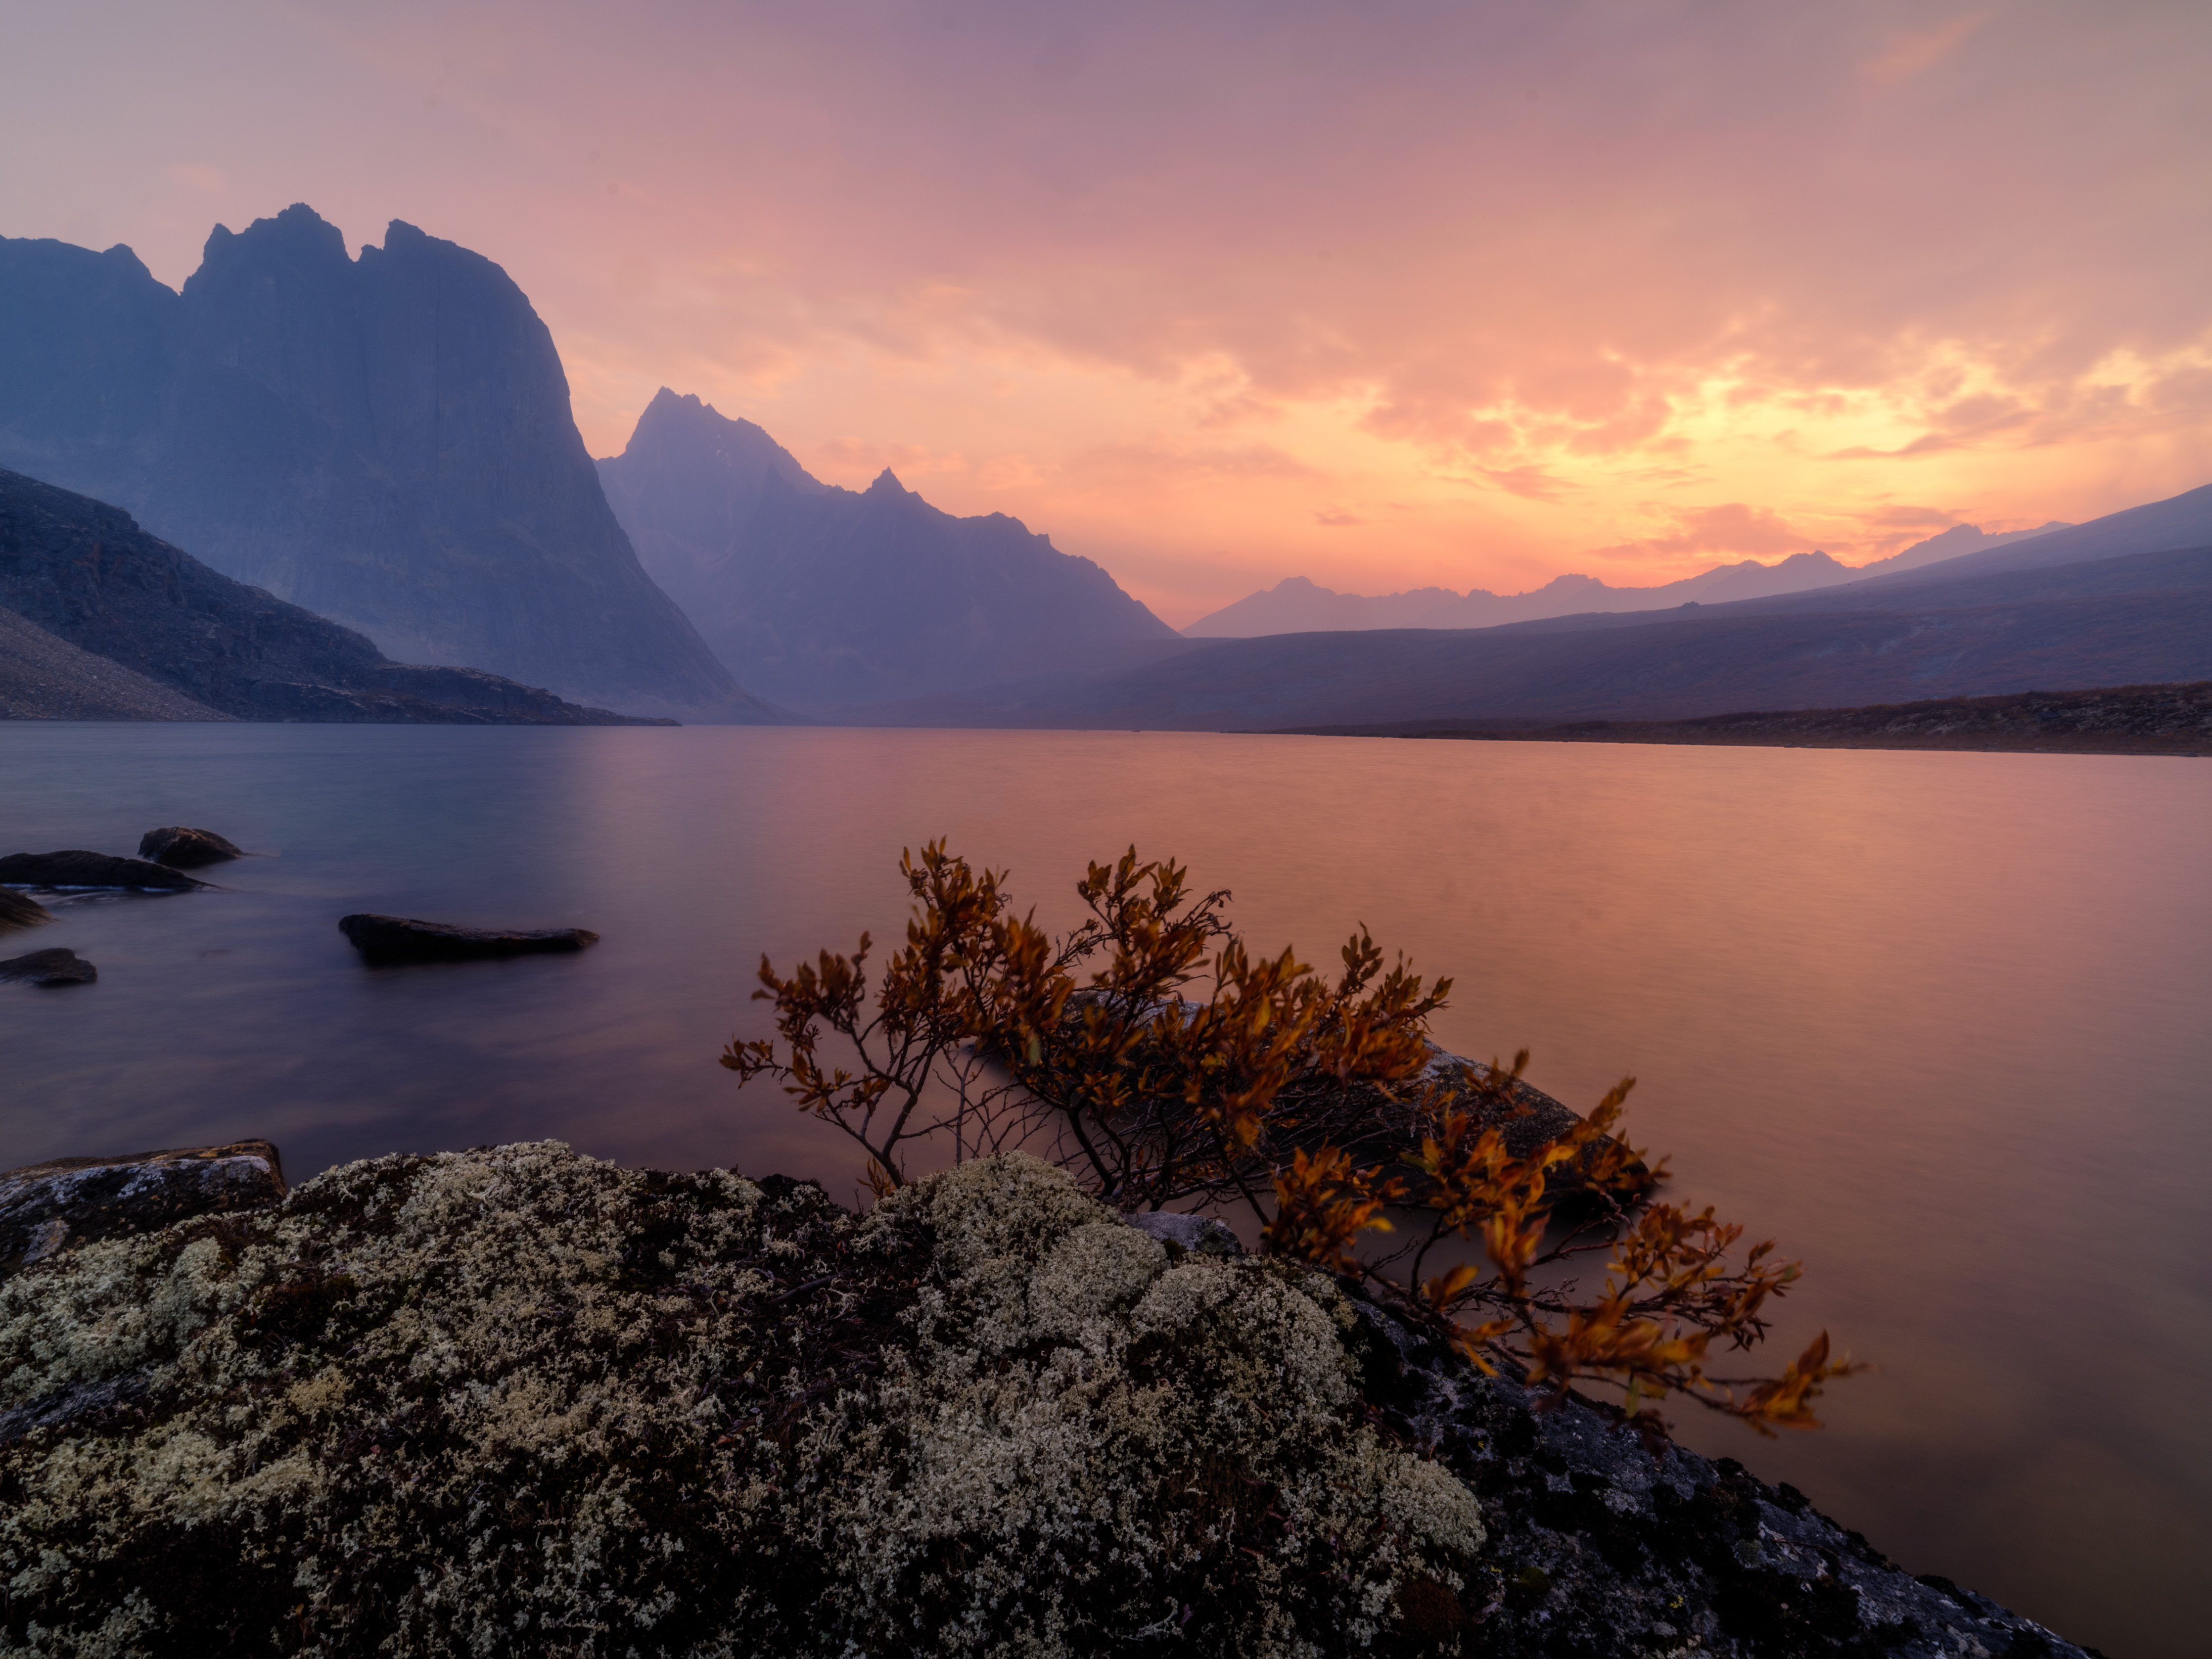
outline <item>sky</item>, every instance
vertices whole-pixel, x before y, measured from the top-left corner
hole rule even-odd
[[[173,286],[191,274],[208,233],[307,202],[360,246],[398,217],[496,259],[529,295],[556,339],[592,453],[615,453],[660,385],[761,423],[824,481],[860,488],[884,467],[951,512],[1008,512],[1102,565],[1176,625],[1292,574],[1345,592],[1528,587],[1569,570],[1634,585],[1818,547],[1857,564],[1961,521],[1994,531],[2084,519],[2212,482],[2212,11],[2202,0],[1171,0],[535,4],[15,2],[0,10],[0,234],[131,246]]]

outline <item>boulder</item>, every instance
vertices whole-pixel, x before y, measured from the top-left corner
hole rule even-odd
[[[43,906],[24,895],[0,886],[0,930],[36,926],[52,921],[53,917]]]
[[[581,928],[527,930],[478,929],[362,912],[342,918],[338,927],[363,956],[374,961],[435,961],[506,957],[518,954],[574,952],[598,940],[598,933]]]
[[[1526,1659],[1677,1653],[1731,1659],[1902,1655],[2084,1659],[2081,1650],[1943,1578],[1913,1579],[1788,1488],[1638,1433],[1605,1412],[1491,1376],[1328,1276],[1274,1261],[1177,1255],[1085,1196],[1066,1174],[1018,1155],[975,1161],[900,1188],[863,1218],[837,1208],[817,1184],[623,1169],[544,1143],[364,1161],[324,1171],[281,1204],[34,1262],[0,1288],[0,1540],[9,1634],[36,1630],[40,1652],[153,1656],[208,1650],[210,1629],[239,1650],[456,1654],[598,1650],[658,1653],[1510,1655]]]
[[[147,1231],[194,1217],[263,1207],[278,1202],[287,1191],[276,1146],[258,1138],[216,1146],[168,1150],[124,1156],[67,1158],[0,1173],[0,1280],[28,1266],[96,1241]]]
[[[97,978],[97,968],[67,948],[54,948],[0,961],[0,981],[27,981],[40,987],[94,982]]]
[[[138,848],[139,857],[173,869],[190,869],[245,856],[243,850],[217,834],[203,829],[173,826],[151,830],[143,837]]]
[[[158,864],[79,849],[42,854],[18,854],[0,857],[0,884],[61,889],[124,889],[144,890],[186,890],[205,888],[210,884]]]

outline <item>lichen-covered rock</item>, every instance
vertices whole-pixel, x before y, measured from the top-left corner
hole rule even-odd
[[[274,1144],[258,1139],[212,1146],[168,1150],[123,1156],[67,1158],[0,1173],[0,1279],[22,1267],[106,1238],[146,1232],[193,1217],[275,1206],[287,1192],[279,1155]]]
[[[905,1189],[859,1221],[804,1182],[623,1171],[551,1144],[354,1164],[307,1182],[274,1210],[201,1218],[31,1263],[0,1291],[0,1650],[28,1654],[186,1652],[703,1654],[1325,1653],[1402,1648],[1419,1620],[1457,1616],[1486,1533],[1464,1484],[1368,1422],[1334,1286],[1267,1262],[1180,1259],[1030,1158],[991,1159]]]

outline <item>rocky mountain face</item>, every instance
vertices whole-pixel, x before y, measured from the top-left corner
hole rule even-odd
[[[191,550],[218,570],[367,634],[394,658],[491,671],[579,696],[709,718],[773,720],[776,713],[741,691],[675,605],[647,576],[605,501],[572,416],[565,376],[550,334],[520,290],[495,264],[399,222],[352,260],[337,229],[301,204],[236,234],[218,226],[181,295],[162,287],[126,247],[97,253],[53,241],[0,240],[0,465],[120,504],[163,539]]]
[[[663,389],[647,409],[623,455],[598,463],[608,500],[649,572],[678,600],[725,661],[743,664],[749,684],[779,702],[823,711],[1002,682],[1069,668],[1117,668],[1176,636],[1092,562],[1054,550],[1048,538],[1003,514],[959,519],[905,489],[888,470],[862,493],[823,485],[756,424],[728,419],[699,400]]]
[[[1708,605],[1790,594],[1931,564],[2070,527],[2055,520],[2036,530],[1987,536],[1974,526],[1959,525],[1887,558],[1860,568],[1844,565],[1823,551],[1793,554],[1771,565],[1747,559],[1670,583],[1645,587],[1614,587],[1598,578],[1570,573],[1526,593],[1502,596],[1478,588],[1464,594],[1435,586],[1376,597],[1339,593],[1295,576],[1205,617],[1182,630],[1191,638],[1252,637],[1281,633],[1412,628],[1449,629],[1483,628],[1564,616],[1666,610],[1687,603]]]
[[[569,703],[548,692],[473,669],[392,663],[364,635],[223,575],[143,530],[122,510],[4,470],[0,473],[0,704],[12,718],[235,719],[400,723],[639,724],[637,718]]]

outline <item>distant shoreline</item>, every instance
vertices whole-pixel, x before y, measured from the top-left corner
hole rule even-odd
[[[2193,683],[1938,700],[1851,708],[1738,713],[1669,721],[1593,720],[1559,724],[1430,720],[1376,725],[1284,728],[1279,734],[1476,740],[2137,755],[2212,757],[2212,680]]]

